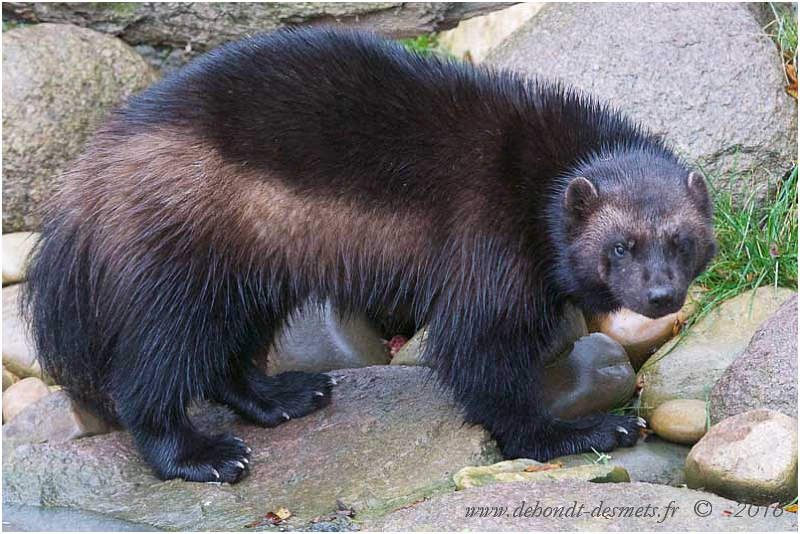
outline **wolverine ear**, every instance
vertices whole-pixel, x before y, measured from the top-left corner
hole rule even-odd
[[[598,193],[594,185],[587,179],[583,177],[579,177],[571,180],[566,189],[564,200],[564,206],[572,218],[577,219],[584,218],[592,212],[598,203],[599,197]]]
[[[686,181],[686,185],[691,199],[700,210],[707,216],[711,217],[711,203],[706,183],[704,179],[699,173],[693,171],[689,173]]]

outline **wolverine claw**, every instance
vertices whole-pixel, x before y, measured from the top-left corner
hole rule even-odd
[[[233,439],[241,443],[244,443],[244,440],[238,437],[235,437],[234,435]]]
[[[616,428],[617,432],[619,432],[623,434],[629,434],[628,430],[621,426],[617,426]]]
[[[314,394],[317,396],[324,397],[324,393],[319,391],[315,391]]]
[[[249,455],[252,451],[253,450],[249,447],[244,448]]]
[[[246,464],[249,464],[249,460],[246,458],[243,458],[240,460]]]
[[[331,377],[329,377],[329,384],[333,386],[336,386],[338,383],[335,378]]]
[[[239,461],[235,461],[234,464],[241,469],[245,469],[245,465],[241,462]]]
[[[291,419],[290,415],[286,412],[282,412],[282,417],[287,421]]]
[[[640,427],[645,428],[647,427],[647,423],[645,419],[641,417],[638,417],[637,419],[637,423]]]
[[[212,473],[215,477],[215,478],[219,479],[220,478],[220,474],[219,473],[216,469],[212,468]]]

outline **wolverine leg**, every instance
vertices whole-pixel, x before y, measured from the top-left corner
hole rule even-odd
[[[243,418],[256,424],[268,427],[272,427],[294,418],[299,418],[325,406],[330,402],[333,380],[322,373],[286,372],[273,376],[268,376],[253,363],[253,354],[268,347],[289,314],[301,299],[289,293],[287,289],[290,285],[288,280],[273,279],[266,285],[272,290],[259,298],[262,309],[259,313],[260,323],[257,327],[262,336],[250,344],[232,358],[228,379],[220,384],[214,396],[215,400],[227,405]]]
[[[115,336],[115,359],[108,389],[122,423],[130,430],[142,455],[161,479],[180,478],[190,481],[237,482],[247,474],[249,449],[240,439],[228,434],[206,435],[196,430],[187,415],[186,408],[192,400],[209,396],[218,384],[226,381],[230,373],[230,356],[249,344],[253,338],[258,299],[247,291],[248,284],[226,269],[208,270],[207,259],[201,261],[161,261],[152,263],[139,283],[148,286],[141,291],[118,291],[115,305],[125,310],[124,319]]]
[[[223,390],[217,395],[217,400],[226,404],[242,417],[256,424],[268,427],[272,427],[292,419],[304,416],[329,404],[334,380],[324,374],[303,372],[286,372],[273,376],[267,376],[254,365],[250,364],[243,368],[237,378],[228,382]]]
[[[543,366],[535,350],[535,332],[525,333],[525,327],[510,325],[508,321],[493,321],[493,328],[487,333],[464,327],[458,329],[459,336],[448,335],[448,330],[435,323],[431,323],[426,351],[435,364],[440,380],[453,389],[457,401],[464,407],[466,421],[483,425],[497,441],[506,458],[529,458],[545,461],[558,456],[593,451],[609,451],[617,447],[634,445],[638,439],[640,426],[637,417],[600,415],[569,421],[559,420],[550,415],[540,393],[542,386]]]

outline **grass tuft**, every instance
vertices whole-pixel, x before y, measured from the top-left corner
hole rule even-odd
[[[721,302],[758,287],[767,286],[796,288],[798,280],[798,219],[797,190],[798,172],[796,164],[784,180],[779,182],[773,197],[759,202],[754,191],[743,201],[736,201],[729,191],[715,188],[713,183],[709,183],[715,206],[715,232],[719,248],[717,255],[707,270],[697,279],[696,284],[700,289],[697,299],[698,305],[687,326],[691,326]]]
[[[400,39],[399,42],[405,46],[408,50],[413,51],[425,56],[430,55],[435,53],[438,46],[438,40],[435,33],[430,34],[425,34],[412,38]]]

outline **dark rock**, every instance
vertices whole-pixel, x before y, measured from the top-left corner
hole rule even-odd
[[[250,476],[234,486],[157,480],[135,450],[128,432],[119,432],[55,444],[27,444],[3,447],[3,495],[5,502],[76,508],[170,530],[237,530],[281,507],[287,507],[294,516],[287,521],[287,528],[306,528],[312,518],[337,512],[341,503],[353,508],[358,519],[370,517],[455,487],[451,476],[463,466],[488,464],[500,460],[496,447],[482,428],[466,426],[446,395],[438,390],[425,368],[380,366],[331,373],[338,381],[331,407],[269,430],[244,424],[224,408],[203,408],[194,421],[205,431],[232,430],[253,448]]]
[[[635,391],[636,375],[622,346],[605,334],[596,333],[577,339],[572,350],[567,352],[546,367],[544,396],[552,412],[559,418],[570,419],[597,412],[602,412],[622,405],[632,397]]]
[[[798,379],[797,364],[798,346],[797,307],[798,303],[796,295],[789,299],[768,319],[759,327],[745,350],[725,371],[712,389],[710,397],[710,412],[712,424],[734,415],[758,408],[769,408],[796,418],[798,413],[797,398],[797,383]]]

